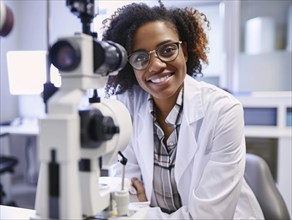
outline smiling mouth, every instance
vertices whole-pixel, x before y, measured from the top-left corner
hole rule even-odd
[[[147,81],[150,82],[151,82],[156,84],[167,81],[168,79],[169,78],[175,74],[173,73],[171,73],[165,76],[156,78],[154,77],[151,79]]]

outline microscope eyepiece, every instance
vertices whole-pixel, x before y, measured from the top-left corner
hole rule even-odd
[[[50,48],[49,53],[49,58],[51,63],[62,72],[70,72],[79,71],[86,68],[90,67],[92,72],[95,74],[98,74],[102,76],[107,76],[114,72],[119,71],[124,68],[127,63],[127,53],[125,49],[120,45],[116,43],[109,41],[97,41],[93,38],[90,44],[83,44],[84,36],[80,35],[75,37],[77,38],[63,39],[58,41]],[[92,66],[85,61],[92,58]],[[93,50],[92,54],[88,54],[91,49],[90,48],[92,46]]]
[[[81,59],[81,52],[78,44],[73,43],[75,42],[71,42],[64,40],[63,40],[56,42],[50,49],[49,54],[49,58],[52,64],[61,71],[67,72],[72,71],[79,66]]]
[[[117,71],[119,71],[124,68],[127,63],[127,53],[125,49],[120,45],[111,41],[99,41],[101,42],[96,42],[96,44],[94,44],[94,69],[95,73],[105,76],[109,75],[109,73]]]

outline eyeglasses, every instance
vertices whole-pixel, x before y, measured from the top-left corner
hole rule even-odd
[[[128,60],[132,67],[137,70],[142,70],[147,68],[150,62],[150,55],[155,52],[157,56],[161,61],[168,62],[172,61],[176,59],[179,53],[179,45],[183,42],[181,41],[177,41],[179,42],[174,42],[168,43],[161,45],[157,48],[154,50],[148,52],[148,51],[143,50],[137,51],[133,53],[128,56]]]

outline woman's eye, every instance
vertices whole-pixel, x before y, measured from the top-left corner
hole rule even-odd
[[[145,53],[141,54],[137,54],[135,58],[135,62],[142,62],[146,60],[148,60],[148,58],[147,54],[143,54]]]
[[[160,50],[160,54],[163,55],[169,55],[173,54],[176,49],[176,47],[172,45],[169,45],[164,47]]]

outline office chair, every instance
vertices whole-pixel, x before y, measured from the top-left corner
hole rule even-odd
[[[18,159],[14,157],[10,156],[6,156],[2,155],[0,157],[0,176],[5,173],[12,173],[14,172],[14,168],[18,163]],[[4,203],[3,198],[6,194],[5,193],[2,185],[0,181],[0,205],[16,206],[16,203],[13,201],[11,201]],[[9,134],[5,133],[3,134],[1,134],[0,137],[3,137]]]
[[[244,177],[254,193],[262,209],[265,219],[271,219],[275,220],[282,219],[290,219],[289,213],[286,205],[275,183],[268,165],[264,159],[256,155],[247,153],[246,158],[246,165]]]

